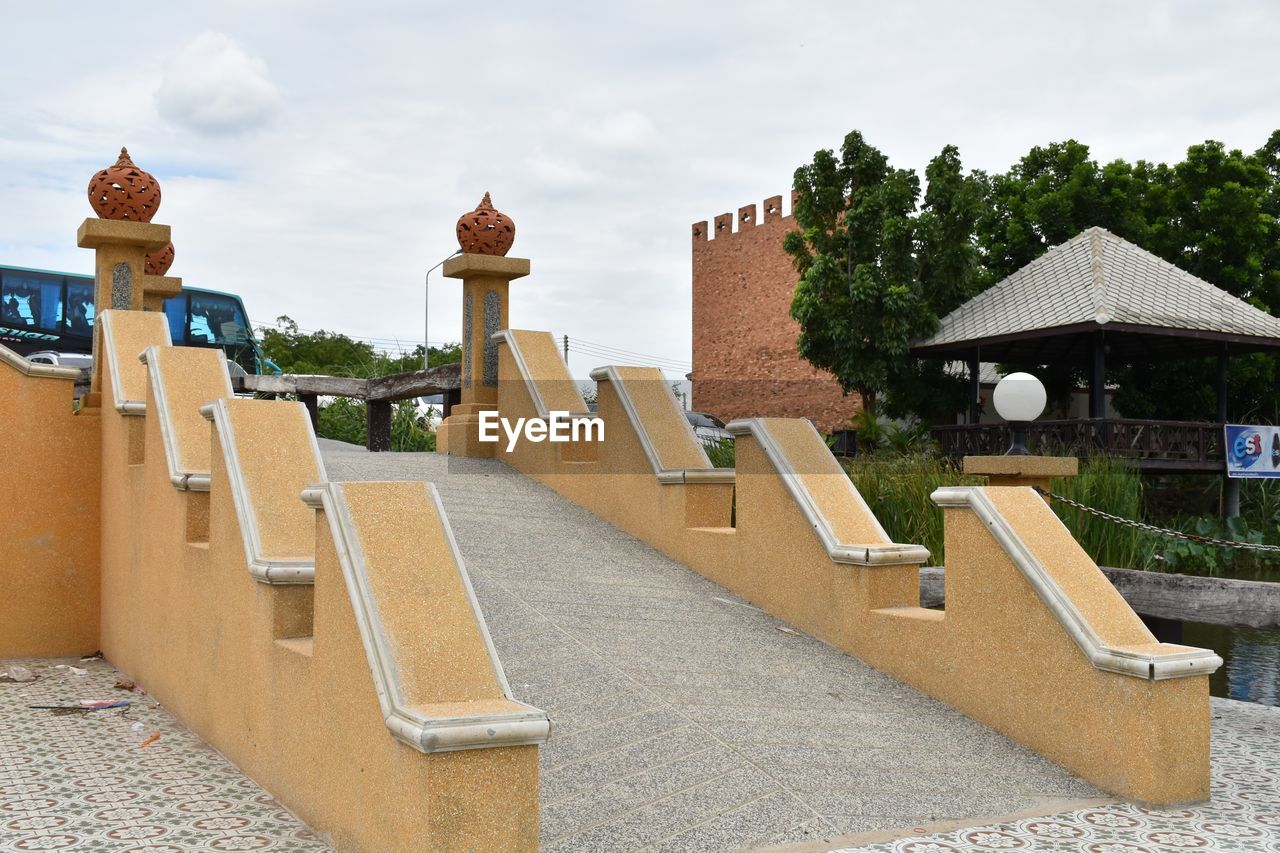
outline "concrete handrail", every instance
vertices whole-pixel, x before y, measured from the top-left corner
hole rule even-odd
[[[939,488],[931,497],[940,507],[962,507],[970,509],[981,520],[1049,610],[1097,669],[1153,680],[1210,674],[1223,664],[1222,659],[1212,651],[1167,645],[1168,651],[1160,652],[1106,644],[1095,628],[1029,547],[1013,521],[1000,512],[981,486]],[[1058,520],[1045,505],[1046,519]],[[1107,582],[1099,570],[1099,580]]]
[[[501,345],[507,346],[515,362],[527,392],[540,418],[547,419],[551,416],[539,381],[563,382],[573,388],[574,406],[570,411],[570,417],[593,417],[593,413],[587,411],[587,406],[563,361],[559,357],[551,333],[508,329],[497,331],[491,339]],[[537,377],[530,368],[519,340],[519,336],[544,336],[552,352],[557,352],[554,364],[563,369],[557,377]]]
[[[305,505],[325,512],[370,668],[386,725],[396,738],[424,753],[545,743],[550,733],[550,720],[545,712],[514,699],[501,664],[490,637],[437,490],[431,483],[422,483],[440,521],[446,545],[483,644],[507,710],[488,710],[467,714],[431,715],[432,704],[410,704],[369,577],[362,541],[341,483],[328,482],[309,486],[299,494]],[[451,709],[465,703],[447,703]]]
[[[681,410],[678,402],[666,381],[662,382],[670,404],[670,409],[679,416],[689,443],[702,464],[681,468],[665,467],[660,451],[646,427],[645,420],[641,414],[620,371],[624,369],[641,369],[618,365],[608,365],[591,370],[590,377],[598,382],[607,381],[614,390],[631,424],[656,477],[663,484],[677,484],[694,482],[733,483],[736,475],[732,469],[720,469],[713,466]],[[660,376],[656,368],[642,368],[652,370]]]
[[[735,436],[749,435],[757,442],[833,561],[839,563],[867,566],[922,564],[929,559],[929,551],[922,546],[909,544],[891,544],[889,536],[849,478],[841,473],[841,479],[847,486],[847,495],[842,495],[877,533],[883,543],[846,543],[839,540],[827,513],[806,485],[787,452],[771,433],[767,419],[750,418],[731,421],[725,428]],[[829,450],[811,422],[805,420],[813,442],[817,443],[828,456]]]
[[[101,351],[97,356],[103,358],[112,389],[113,406],[121,415],[144,416],[148,406],[144,397],[146,378],[145,368],[138,367],[137,356],[150,346],[171,346],[170,332],[165,314],[158,312],[138,312],[109,309],[101,312],[95,321],[101,328]]]
[[[81,378],[82,372],[80,368],[50,365],[33,362],[5,346],[0,345],[0,363],[3,363],[27,376],[75,381]]]
[[[147,365],[151,395],[155,403],[153,413],[158,419],[170,481],[178,490],[207,492],[210,487],[210,475],[207,462],[203,470],[189,470],[183,466],[182,439],[179,435],[178,419],[185,415],[174,411],[162,363],[165,358],[202,358],[210,363],[206,366],[213,372],[203,375],[209,397],[229,397],[233,394],[226,362],[220,350],[150,346],[138,355],[139,361]],[[196,454],[208,460],[208,430],[204,429],[202,437],[187,436],[186,441],[200,440]],[[180,380],[189,387],[193,377],[185,376]]]
[[[250,575],[257,581],[268,584],[310,584],[314,582],[315,567],[314,554],[301,554],[286,556],[274,556],[266,554],[256,506],[255,494],[250,485],[238,446],[239,440],[229,408],[229,399],[217,399],[200,407],[200,415],[213,422],[217,430]],[[300,428],[305,427],[316,468],[322,478],[327,478],[321,454],[304,407],[299,402],[235,400],[237,405],[245,403],[287,408],[296,411]]]

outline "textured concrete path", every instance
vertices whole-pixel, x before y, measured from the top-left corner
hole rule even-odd
[[[542,842],[545,850],[719,850],[807,841],[829,847],[845,836],[955,819],[988,824],[993,816],[1055,812],[1101,798],[1100,792],[996,733],[881,673],[787,626],[499,462],[451,459],[432,454],[372,454],[340,451],[326,441],[325,460],[333,480],[422,479],[437,483],[510,682],[518,697],[550,712],[553,738],[542,750]]]

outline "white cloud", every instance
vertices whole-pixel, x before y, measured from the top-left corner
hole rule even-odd
[[[1083,0],[1067,9],[1041,4],[846,4],[742,2],[729,15],[714,4],[605,4],[590,18],[568,4],[524,4],[495,19],[440,0],[375,0],[356,8],[338,0],[222,0],[196,5],[149,0],[171,38],[162,58],[143,51],[103,73],[99,38],[115,24],[112,6],[88,6],[71,26],[57,4],[33,4],[15,19],[0,68],[0,194],[15,203],[0,206],[0,262],[90,273],[93,253],[75,247],[75,227],[89,212],[84,185],[124,145],[164,186],[161,221],[172,226],[178,255],[174,271],[191,285],[239,292],[256,322],[288,312],[304,327],[412,341],[422,336],[423,271],[455,249],[454,222],[487,191],[519,227],[513,253],[533,260],[534,274],[512,288],[512,323],[678,360],[690,359],[690,224],[788,190],[794,168],[856,126],[897,165],[921,169],[944,144],[957,143],[967,166],[1003,171],[1032,145],[1073,137],[1089,143],[1098,159],[1177,160],[1188,145],[1210,137],[1252,151],[1276,128],[1273,96],[1280,17],[1265,0],[1235,4],[1231,14],[1187,4],[1120,4]],[[458,339],[462,289],[435,273],[431,282],[431,340]],[[576,376],[597,365],[571,351]],[[52,60],[47,45],[56,35],[64,49]]]
[[[212,135],[233,134],[261,127],[270,121],[277,112],[280,102],[278,90],[269,78],[266,64],[262,59],[252,56],[225,34],[211,31],[199,35],[185,45],[170,63],[156,96],[157,109],[163,118],[183,128]]]

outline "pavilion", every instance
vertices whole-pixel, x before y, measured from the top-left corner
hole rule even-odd
[[[1099,227],[1092,227],[1050,251],[943,317],[936,332],[913,345],[912,352],[919,357],[966,363],[970,382],[968,424],[939,427],[934,432],[944,450],[953,454],[1002,452],[1007,439],[1003,425],[978,424],[979,370],[982,362],[1029,364],[1074,364],[1089,371],[1089,419],[1036,422],[1031,438],[1084,451],[1092,446],[1133,459],[1142,470],[1223,472],[1222,425],[1227,419],[1227,370],[1231,355],[1280,350],[1280,320]],[[1217,423],[1185,422],[1107,418],[1105,408],[1106,364],[1142,364],[1164,359],[1217,357]]]

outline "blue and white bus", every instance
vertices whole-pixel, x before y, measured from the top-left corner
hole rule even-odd
[[[89,354],[92,350],[92,330],[95,314],[93,277],[73,274],[0,265],[0,343],[25,356],[45,350],[65,354]],[[275,367],[263,357],[240,297],[230,294],[185,286],[180,293],[164,301],[163,310],[167,316],[174,345],[223,348],[228,359],[250,373],[258,374]]]

